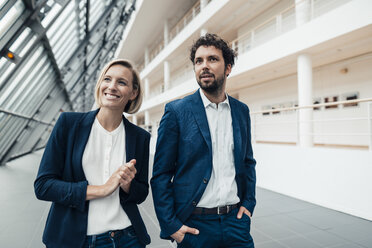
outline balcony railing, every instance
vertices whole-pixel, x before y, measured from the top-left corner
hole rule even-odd
[[[169,41],[173,40],[194,18],[199,14],[201,10],[200,5],[200,1],[198,1],[184,16],[171,30],[169,34]]]
[[[276,37],[296,28],[296,4],[295,4],[284,10],[277,15],[272,17],[249,31],[231,42],[231,47],[236,51],[238,55],[242,54],[262,44],[271,40]],[[352,0],[310,0],[310,8],[307,9],[308,13],[303,13],[309,16],[309,21],[314,19]]]
[[[320,109],[324,107],[324,110],[316,111],[313,112],[313,119],[305,123],[312,123],[314,132],[305,134],[311,136],[315,145],[346,147],[353,147],[363,149],[368,149],[372,152],[372,98],[355,100],[341,101],[330,103],[317,104],[299,107],[280,108],[262,111],[255,111],[251,112],[252,133],[252,141],[256,143],[273,143],[298,144],[300,135],[299,128],[300,124],[305,122],[299,121],[299,110],[304,109]],[[357,105],[358,111],[355,111],[355,107],[349,107]],[[336,114],[335,110],[341,114]],[[331,109],[332,106],[338,107]]]

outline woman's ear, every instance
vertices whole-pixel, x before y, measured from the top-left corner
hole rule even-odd
[[[138,90],[137,89],[133,89],[132,94],[132,96],[128,99],[132,101],[136,98],[138,94]]]

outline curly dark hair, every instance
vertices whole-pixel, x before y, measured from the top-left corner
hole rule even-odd
[[[190,50],[190,59],[194,66],[195,62],[194,60],[195,58],[195,54],[197,49],[201,46],[213,46],[222,51],[223,56],[225,64],[225,69],[229,63],[233,68],[234,64],[235,64],[236,52],[228,46],[227,42],[218,36],[219,35],[213,34],[208,33],[203,36],[202,36],[197,40],[195,41]]]

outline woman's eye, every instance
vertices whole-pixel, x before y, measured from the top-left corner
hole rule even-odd
[[[106,77],[102,80],[106,81],[110,81],[110,78]]]
[[[119,84],[124,85],[126,85],[126,82],[124,81],[119,81]]]

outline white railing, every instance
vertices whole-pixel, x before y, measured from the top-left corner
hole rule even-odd
[[[167,90],[169,90],[176,87],[181,84],[193,78],[194,78],[194,72],[191,66],[186,66],[183,68],[181,68],[177,70],[173,73],[171,75],[169,87]],[[149,94],[144,100],[146,101],[151,99],[165,92],[164,86],[165,84],[162,78],[161,80],[154,82],[151,86]]]
[[[152,48],[149,54],[149,62],[151,62],[164,48],[164,41],[162,41],[158,43],[157,44],[153,49]]]
[[[169,33],[169,41],[173,40],[194,18],[199,14],[201,10],[200,5],[200,1],[197,1],[195,4],[184,16],[171,30]]]
[[[185,82],[194,77],[194,72],[190,61],[190,66],[186,66],[183,68],[178,70],[173,73],[172,74],[170,80],[170,88],[173,88]]]
[[[164,81],[162,80],[160,80],[154,83],[150,86],[148,98],[147,98],[144,100],[148,100],[163,93],[164,91]]]
[[[257,26],[241,36],[231,42],[231,46],[238,54],[242,54],[250,50],[254,47],[256,47],[278,36],[296,28],[296,4],[291,5],[291,6]],[[307,9],[308,13],[304,13],[309,17],[309,21],[314,19],[352,0],[310,0],[310,8]]]
[[[366,99],[362,99],[319,104],[298,107],[280,108],[268,110],[251,112],[252,134],[252,141],[256,143],[277,143],[298,144],[300,134],[299,129],[299,125],[304,122],[299,122],[299,110],[304,109],[320,109],[313,111],[313,119],[309,122],[313,124],[313,132],[306,134],[312,136],[315,145],[339,146],[344,147],[368,148],[372,152],[372,97]],[[330,106],[337,106],[337,109],[326,109]],[[349,107],[352,104],[357,104],[358,106]],[[335,111],[339,111],[337,116]]]

